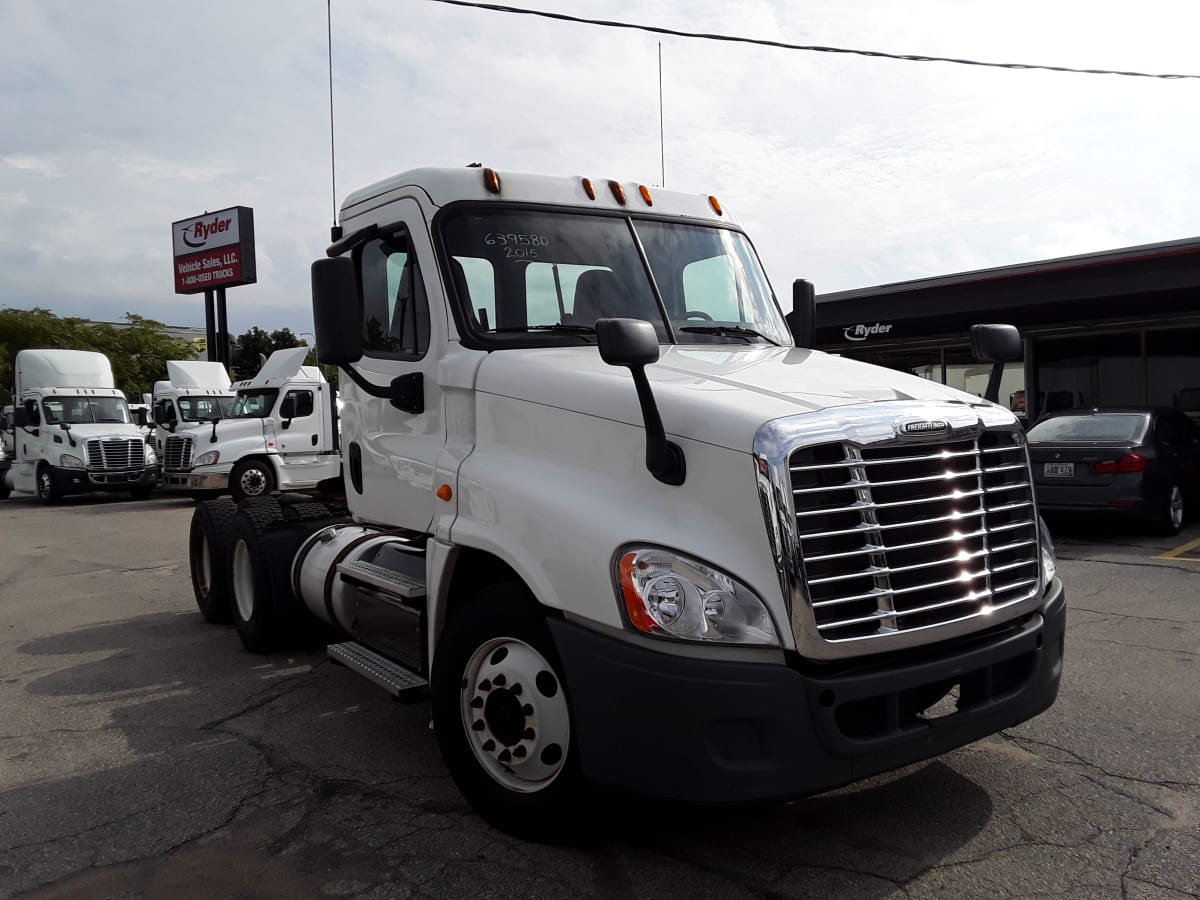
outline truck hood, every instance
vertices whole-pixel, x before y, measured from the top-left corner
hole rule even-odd
[[[74,424],[70,425],[70,435],[78,442],[93,438],[130,439],[128,438],[144,439],[146,433],[133,424],[107,423],[94,423]],[[46,427],[51,434],[58,433],[66,441],[67,432],[63,431],[58,425],[51,425]]]
[[[912,400],[981,404],[986,401],[932,381],[816,351],[785,347],[671,347],[665,348],[659,361],[646,369],[667,433],[749,453],[756,433],[764,423],[782,417],[872,402]],[[604,364],[595,346],[492,352],[478,370],[476,388],[480,391],[641,426],[643,422],[629,370]]]
[[[264,419],[260,418],[221,419],[215,427],[217,442],[209,444],[213,431],[213,426],[210,422],[194,424],[184,429],[177,429],[175,436],[192,438],[195,448],[193,452],[197,455],[211,449],[221,449],[236,441],[249,440],[261,443],[264,435]]]

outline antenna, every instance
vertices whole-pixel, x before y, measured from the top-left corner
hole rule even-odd
[[[329,90],[331,166],[331,185],[332,213],[331,241],[338,241],[342,236],[342,230],[337,223],[336,172],[336,160],[334,138],[334,108],[332,58],[331,0],[327,0],[327,33]]]
[[[660,126],[660,166],[661,186],[665,189],[665,151],[664,134],[663,101],[662,55],[662,44],[660,40],[658,43],[658,78],[659,100]]]

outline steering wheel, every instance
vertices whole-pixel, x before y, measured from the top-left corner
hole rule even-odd
[[[706,321],[713,321],[713,317],[709,314],[703,311],[695,310],[685,311],[685,319],[700,319]]]

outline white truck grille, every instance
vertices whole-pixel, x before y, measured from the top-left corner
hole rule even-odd
[[[1040,562],[1037,519],[1025,445],[1016,431],[984,431],[976,438],[872,447],[839,441],[798,449],[789,458],[798,547],[805,586],[819,635],[827,642],[853,641],[970,618],[1031,598],[1039,590]]]
[[[164,445],[163,466],[166,471],[185,471],[191,468],[192,450],[192,437],[168,436]]]
[[[145,440],[133,438],[128,439],[120,438],[118,439],[89,439],[86,444],[88,469],[104,471],[109,470],[122,470],[145,467]]]

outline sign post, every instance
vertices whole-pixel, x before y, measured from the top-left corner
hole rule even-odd
[[[253,217],[253,210],[248,207],[237,206],[172,223],[175,290],[177,294],[204,293],[208,359],[229,365],[229,341],[225,291],[226,287],[257,283]]]

